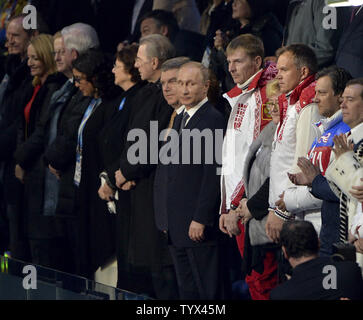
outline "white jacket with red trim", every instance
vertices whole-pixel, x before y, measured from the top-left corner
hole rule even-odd
[[[242,177],[244,169],[245,160],[251,144],[259,135],[262,130],[272,119],[266,106],[267,99],[266,96],[266,83],[277,75],[277,70],[275,65],[270,65],[268,68],[260,70],[252,79],[247,89],[243,90],[237,86],[223,96],[229,101],[231,108],[231,112],[228,123],[223,147],[222,164],[221,190],[222,202],[221,213],[226,213],[230,208],[232,200],[243,188],[243,181]]]
[[[287,173],[299,172],[297,165],[297,158],[306,156],[308,153],[317,133],[312,124],[319,121],[321,117],[318,111],[317,105],[313,101],[315,94],[315,85],[314,76],[311,76],[306,79],[288,96],[283,95],[279,97],[280,113],[281,120],[276,132],[273,144],[271,159],[269,202],[270,207],[274,210],[276,201],[280,199],[280,195],[286,190],[293,185],[289,179]],[[317,230],[320,228],[320,216],[311,218]],[[285,212],[288,217],[292,214]]]

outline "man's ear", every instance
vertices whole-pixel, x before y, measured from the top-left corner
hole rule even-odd
[[[207,95],[210,87],[210,80],[208,80],[206,81],[204,86],[205,86],[206,91]]]
[[[153,57],[152,59],[151,57],[151,62],[152,68],[153,70],[157,70],[159,67],[159,59],[157,57]]]
[[[258,70],[263,67],[263,62],[262,58],[263,57],[257,56],[254,58],[255,64]]]
[[[168,33],[168,27],[166,25],[162,25],[160,29],[162,35],[168,37],[168,36],[169,31]]]
[[[77,51],[74,49],[73,50],[72,48],[71,53],[72,60],[76,60],[77,59],[79,55]]]
[[[300,72],[301,76],[300,80],[302,81],[306,79],[310,74],[310,70],[307,66],[303,66],[302,68],[301,66]]]
[[[30,38],[31,38],[31,40],[35,37],[39,35],[40,34],[39,30],[35,30]]]

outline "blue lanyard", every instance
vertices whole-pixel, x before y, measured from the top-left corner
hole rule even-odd
[[[121,111],[124,107],[124,105],[126,101],[126,97],[124,97],[121,102],[119,107],[119,111]]]
[[[86,111],[84,115],[81,123],[79,127],[78,134],[78,138],[77,153],[81,153],[81,152],[83,145],[83,131],[88,120],[93,112],[98,106],[102,101],[100,98],[98,99],[92,99],[92,100]]]

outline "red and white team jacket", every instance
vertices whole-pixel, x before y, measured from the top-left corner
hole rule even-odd
[[[297,167],[297,159],[307,155],[313,142],[316,137],[316,131],[312,124],[319,121],[321,117],[319,114],[317,106],[313,101],[315,94],[315,76],[310,76],[301,83],[288,95],[282,95],[279,97],[280,113],[280,123],[275,134],[271,157],[269,202],[270,208],[275,209],[275,202],[279,200],[279,196],[292,185],[288,177],[287,173],[298,172]],[[284,212],[287,216],[281,218],[288,218],[290,213]]]
[[[228,123],[223,147],[222,164],[221,189],[222,202],[221,213],[226,213],[230,208],[233,200],[238,193],[244,193],[243,178],[243,174],[245,161],[249,148],[254,140],[258,137],[263,128],[272,120],[271,116],[266,105],[267,100],[266,93],[266,84],[277,75],[276,65],[272,64],[256,73],[249,83],[245,88],[236,87],[223,96],[229,101],[232,108]]]

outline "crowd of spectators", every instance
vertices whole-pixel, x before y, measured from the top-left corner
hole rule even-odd
[[[276,299],[362,299],[363,235],[363,56],[363,6],[339,8],[327,7],[324,0],[197,0],[76,1],[1,1],[3,33],[0,66],[0,251],[15,259],[92,279],[116,260],[115,287],[164,300]],[[20,11],[28,3],[37,9],[37,29],[26,29],[23,24],[28,15]],[[326,265],[335,270],[337,283],[326,286]]]

